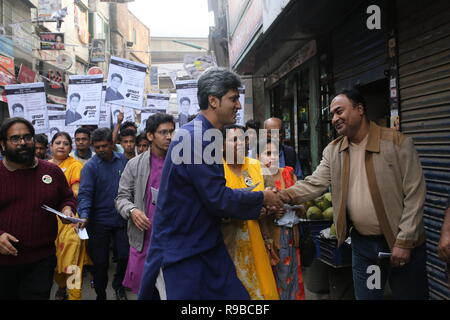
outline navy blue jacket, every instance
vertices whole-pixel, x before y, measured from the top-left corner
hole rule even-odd
[[[114,200],[117,196],[120,178],[128,160],[123,154],[113,152],[113,157],[111,161],[104,161],[98,155],[94,155],[84,166],[81,173],[80,185],[78,197],[78,213],[81,218],[88,218],[90,223],[96,223],[113,227],[126,226],[127,222],[120,215],[116,210]]]

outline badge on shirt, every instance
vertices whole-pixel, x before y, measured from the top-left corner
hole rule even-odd
[[[156,202],[158,197],[159,189],[158,189],[151,187],[152,199],[152,204],[155,205],[156,205]]]
[[[242,173],[244,180],[245,184],[249,187],[253,186],[254,184],[254,183],[247,170],[244,170]]]
[[[52,182],[52,177],[48,175],[44,175],[42,178],[42,181],[46,184],[51,184]]]

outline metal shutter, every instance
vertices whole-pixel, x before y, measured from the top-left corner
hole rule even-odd
[[[401,0],[397,2],[398,18],[399,78],[400,100],[400,112],[402,132],[412,137],[420,157],[427,185],[427,191],[424,215],[424,220],[427,238],[427,266],[430,294],[430,299],[450,299],[450,292],[445,263],[438,259],[436,248],[440,237],[440,231],[446,206],[447,196],[450,189],[450,1],[437,1],[427,2],[419,0],[409,1]]]

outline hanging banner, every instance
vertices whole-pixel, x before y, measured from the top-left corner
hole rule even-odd
[[[88,18],[88,11],[83,11],[76,3],[74,6],[74,21],[75,27],[78,31],[78,37],[79,41],[83,44],[88,44],[89,42]]]
[[[44,83],[33,83],[29,84],[22,84],[6,85],[5,88],[8,101],[8,108],[11,117],[23,117],[32,123],[35,128],[37,133],[44,133],[48,128],[48,115],[45,91]]]
[[[199,107],[197,97],[197,80],[182,80],[176,82],[176,90],[178,102],[179,109],[178,118],[177,122],[180,127],[188,122],[189,115],[196,115],[199,111]]]
[[[111,109],[112,105],[108,103],[105,102],[106,86],[107,85],[103,85],[102,88],[102,102],[100,110],[100,115],[98,128],[111,128]]]
[[[132,108],[141,110],[143,105],[145,81],[147,66],[143,64],[128,60],[116,57],[111,57],[111,61],[109,67],[109,72],[106,92],[105,101],[109,103],[125,106]]]
[[[119,112],[123,112],[124,114],[124,118],[122,122],[122,123],[128,121],[135,123],[135,116],[134,109],[120,106],[116,105],[111,105],[111,110],[113,125],[114,127],[117,123],[117,119]]]
[[[40,46],[41,50],[63,50],[65,49],[64,40],[64,33],[56,33],[44,32],[39,34],[40,40]]]
[[[69,84],[67,102],[66,125],[99,125],[100,109],[102,95],[103,75],[76,75],[69,77]]]
[[[4,55],[0,55],[0,85],[5,85],[14,84],[15,82],[15,76],[14,59],[13,57],[9,57]]]
[[[91,58],[91,62],[105,62],[106,48],[105,40],[103,39],[94,39],[92,42]]]
[[[61,0],[39,0],[38,3],[38,20],[40,21],[53,22],[57,21],[58,13],[58,11],[62,9]]]
[[[31,83],[35,82],[36,74],[36,73],[25,65],[21,64],[19,71],[18,80],[21,83]]]
[[[239,110],[238,111],[236,117],[236,124],[238,125],[245,126],[244,116],[245,112],[244,113],[245,103],[245,87],[241,87],[243,88],[239,88],[239,92],[240,96],[239,97],[239,101],[241,105],[241,109]]]

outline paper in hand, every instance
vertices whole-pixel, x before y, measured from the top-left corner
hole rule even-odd
[[[61,217],[62,218],[69,221],[73,223],[84,223],[85,221],[85,219],[81,219],[73,217],[66,216],[66,215],[52,208],[45,205],[44,205],[40,207]]]
[[[82,228],[84,229],[78,229],[78,232],[77,233],[81,240],[88,240],[89,238],[86,228]]]

